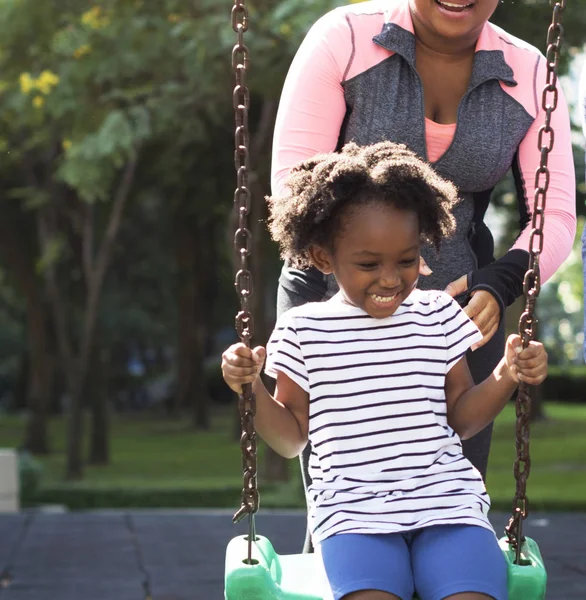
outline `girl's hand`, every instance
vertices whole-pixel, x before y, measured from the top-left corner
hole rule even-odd
[[[246,383],[254,383],[259,377],[266,355],[265,348],[259,346],[253,349],[249,348],[242,343],[237,343],[229,347],[222,355],[222,362],[221,367],[224,380],[232,390],[239,394],[242,393],[242,385]]]
[[[473,351],[487,343],[492,337],[498,329],[501,317],[499,304],[493,295],[489,292],[485,290],[477,290],[472,292],[470,300],[463,310],[479,329],[483,335],[483,339],[471,348]],[[445,292],[454,297],[464,292],[468,289],[467,276],[465,275],[452,282],[445,288]]]
[[[531,341],[528,347],[523,350],[520,335],[514,334],[508,337],[505,350],[505,357],[506,363],[513,378],[517,382],[522,382],[532,385],[537,385],[544,381],[546,377],[548,368],[547,363],[548,355],[542,343],[535,341]]]

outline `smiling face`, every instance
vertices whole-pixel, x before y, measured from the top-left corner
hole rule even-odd
[[[323,272],[334,274],[344,297],[347,302],[362,309],[374,318],[384,318],[393,314],[416,286],[419,273],[420,251],[420,234],[418,216],[412,211],[400,210],[377,201],[373,201],[350,209],[341,215],[341,227],[331,250],[315,246],[310,251],[315,266]]]
[[[425,35],[452,41],[460,40],[465,43],[471,43],[475,42],[486,22],[492,15],[498,5],[498,0],[409,0],[410,8],[416,35],[420,38]]]

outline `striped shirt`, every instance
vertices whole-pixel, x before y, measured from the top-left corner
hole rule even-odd
[[[267,347],[266,373],[274,378],[281,370],[309,394],[309,439],[312,449],[309,466],[312,483],[308,490],[310,527],[314,544],[338,533],[384,533],[406,531],[439,524],[474,524],[493,530],[487,518],[490,502],[480,474],[463,455],[460,438],[448,425],[445,392],[445,376],[471,345],[481,339],[481,334],[453,299],[444,292],[414,290],[392,316],[384,319],[373,319],[360,308],[346,304],[339,293],[327,302],[310,303],[291,309],[280,318]]]

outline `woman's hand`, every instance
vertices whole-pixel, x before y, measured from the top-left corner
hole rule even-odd
[[[225,381],[232,390],[239,394],[242,393],[242,385],[246,383],[254,383],[259,377],[266,355],[265,348],[259,346],[253,349],[248,348],[244,343],[237,343],[229,347],[222,355],[222,361],[221,365],[223,377]]]
[[[428,266],[426,262],[422,256],[420,256],[420,260],[419,273],[420,275],[427,276],[431,274],[432,272],[431,268]]]
[[[489,292],[485,290],[477,290],[472,292],[470,300],[468,304],[463,310],[479,329],[483,335],[483,339],[471,347],[473,351],[487,343],[492,337],[498,329],[501,317],[499,304],[493,295]],[[468,289],[467,276],[465,275],[452,282],[445,288],[445,292],[454,297],[464,292]]]
[[[548,355],[542,343],[535,341],[531,341],[528,347],[523,350],[520,335],[514,334],[507,339],[505,351],[505,361],[513,379],[517,382],[522,382],[532,385],[537,385],[543,382],[547,375],[548,366],[547,363]]]

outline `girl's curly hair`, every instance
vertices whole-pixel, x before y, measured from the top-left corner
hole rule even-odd
[[[414,211],[418,216],[422,238],[438,248],[443,237],[451,234],[456,226],[451,210],[458,200],[457,191],[453,184],[443,179],[426,163],[404,145],[386,142],[361,147],[351,141],[341,151],[318,155],[293,167],[286,182],[289,195],[268,197],[270,214],[269,227],[272,238],[279,244],[282,258],[289,260],[294,267],[303,268],[311,265],[308,249],[314,244],[333,251],[336,237],[341,230],[341,218],[347,209],[375,201],[389,204],[398,209]]]

